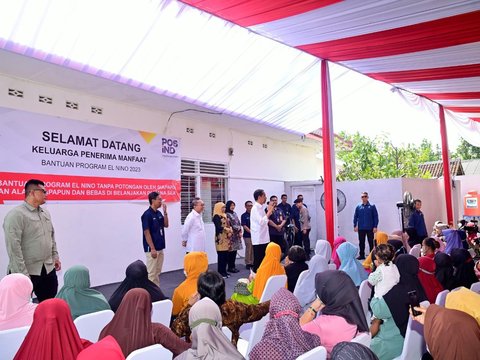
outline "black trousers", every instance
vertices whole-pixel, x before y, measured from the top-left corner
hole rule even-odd
[[[360,230],[359,228],[358,233],[360,254],[360,257],[365,258],[365,236],[367,237],[370,250],[371,252],[373,249],[373,242],[374,236],[373,229],[371,230]]]
[[[35,293],[39,302],[55,297],[57,293],[58,287],[58,281],[55,269],[47,274],[45,266],[43,266],[42,270],[40,275],[30,275],[31,280],[33,285],[33,290]]]
[[[253,264],[253,272],[257,273],[256,272],[258,268],[263,260],[265,256],[266,246],[267,248],[268,242],[267,244],[253,245],[253,259],[254,257]]]
[[[311,230],[312,229],[307,229],[305,234],[303,231],[300,232],[302,237],[303,246],[307,256],[307,259],[310,259],[310,243],[309,234]]]
[[[295,232],[294,245],[303,246],[302,243],[303,238],[301,230],[298,230],[296,234]]]
[[[270,234],[270,241],[275,243],[279,245],[283,254],[285,254],[287,250],[286,248],[286,244],[283,233],[282,235],[276,235]]]
[[[236,260],[237,252],[236,250],[234,251],[229,251],[228,254],[227,265],[228,263],[228,270],[231,270],[236,268],[235,262]]]
[[[229,252],[227,251],[217,251],[217,257],[218,259],[217,264],[217,268],[218,272],[222,275],[226,275],[227,271],[228,256]]]

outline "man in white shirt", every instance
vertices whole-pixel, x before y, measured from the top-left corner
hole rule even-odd
[[[265,191],[261,189],[256,189],[253,195],[255,203],[251,211],[250,222],[251,237],[253,248],[253,272],[256,272],[262,261],[265,255],[265,251],[270,239],[268,225],[268,219],[271,215],[274,209],[273,204],[269,204],[267,208],[267,212],[265,212],[264,207],[266,200],[266,196]]]
[[[186,253],[199,251],[201,252],[205,252],[205,245],[206,237],[204,223],[202,218],[202,214],[204,209],[204,202],[200,198],[196,197],[192,202],[193,209],[186,218],[183,226],[181,235],[182,237],[182,244],[186,249]]]

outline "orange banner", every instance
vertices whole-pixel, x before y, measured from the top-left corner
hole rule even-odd
[[[45,183],[45,187],[47,191],[47,200],[56,201],[116,201],[147,200],[149,192],[155,191],[159,193],[166,202],[176,202],[180,201],[180,181],[176,180],[165,180],[99,177],[40,174],[22,173],[0,172],[0,204],[9,201],[20,201],[24,199],[24,185],[26,181],[33,178],[41,180]]]

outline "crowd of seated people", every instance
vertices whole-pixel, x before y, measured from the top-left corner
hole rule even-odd
[[[417,321],[424,326],[424,336],[428,350],[424,358],[443,359],[474,359],[480,357],[480,295],[469,288],[478,281],[472,256],[448,231],[445,237],[437,236],[423,240],[420,257],[409,255],[404,235],[378,232],[375,247],[362,265],[356,258],[358,247],[344,238],[336,238],[332,248],[327,240],[319,240],[313,257],[307,262],[303,247],[292,247],[282,263],[280,246],[274,242],[267,245],[266,254],[254,277],[236,285],[234,294],[226,294],[225,277],[216,271],[209,270],[206,253],[190,252],[184,259],[185,280],[174,290],[171,326],[152,322],[152,303],[167,298],[158,286],[149,280],[145,264],[139,260],[127,266],[125,278],[108,300],[99,292],[90,287],[89,270],[83,266],[73,266],[65,272],[63,286],[55,298],[36,304],[31,301],[32,283],[24,274],[10,274],[0,280],[0,331],[26,326],[30,327],[14,359],[124,359],[134,351],[158,343],[171,352],[174,359],[243,359],[245,355],[237,349],[241,326],[268,317],[262,336],[248,355],[250,359],[294,359],[311,350],[321,346],[325,348],[329,359],[394,359],[402,354],[409,321]],[[84,315],[107,309],[115,311],[112,319],[101,331],[96,343],[81,338],[73,320]],[[285,286],[277,290],[268,302],[259,303],[270,276],[287,275]],[[368,303],[372,319],[366,318],[358,288],[365,279],[374,286]],[[429,301],[430,307],[415,307],[421,315],[412,316],[409,295],[414,290],[419,302]],[[371,337],[370,347],[351,341],[363,333]],[[437,295],[444,290],[450,290],[443,305],[435,306]],[[226,327],[233,333],[230,340],[221,328]],[[329,264],[339,270],[330,270]]]

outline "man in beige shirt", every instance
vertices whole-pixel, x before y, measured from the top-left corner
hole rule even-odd
[[[303,205],[303,198],[297,198],[294,202],[295,206],[299,209],[299,216],[300,228],[302,239],[304,249],[307,255],[307,260],[311,259],[310,258],[310,243],[309,234],[311,229],[310,220],[311,220],[308,209],[307,207]]]
[[[45,185],[41,180],[30,179],[25,185],[25,202],[11,210],[5,217],[3,226],[5,235],[5,241],[9,258],[8,273],[22,273],[30,277],[33,284],[33,289],[39,301],[54,298],[57,292],[58,284],[56,272],[61,269],[61,263],[58,256],[51,217],[48,211],[40,206],[46,202],[46,195]]]

